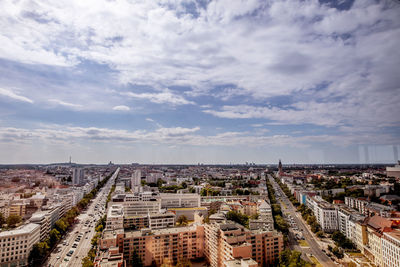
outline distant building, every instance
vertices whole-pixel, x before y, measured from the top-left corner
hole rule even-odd
[[[397,163],[394,167],[386,167],[386,173],[387,177],[393,177],[399,179],[400,177],[400,161],[398,161],[398,165]]]
[[[77,185],[78,186],[83,185],[84,181],[84,170],[81,168],[74,168],[73,170],[72,183],[73,185]]]

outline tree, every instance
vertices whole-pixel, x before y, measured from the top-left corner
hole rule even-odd
[[[46,256],[49,249],[47,242],[40,242],[35,244],[34,244],[28,258],[30,264],[28,265],[31,266],[41,266],[41,263],[42,261],[45,257]]]
[[[248,227],[249,219],[249,217],[244,214],[241,213],[236,211],[229,211],[226,215],[226,217],[227,219],[238,223],[246,227]]]
[[[311,267],[311,264],[305,261],[301,258],[301,252],[297,251],[292,251],[288,249],[285,250],[280,253],[279,258],[279,262],[278,266],[281,267],[288,267],[286,266],[295,267]]]
[[[159,187],[159,188],[163,186],[164,181],[160,178],[157,180],[157,187]]]
[[[65,233],[66,229],[67,231],[68,226],[64,220],[65,219],[60,219],[56,221],[55,225],[55,229],[56,229],[61,233]]]
[[[132,262],[131,260],[132,266],[137,267],[142,267],[144,266],[142,260],[135,249],[133,252],[132,257]]]
[[[182,226],[186,226],[188,224],[188,220],[186,216],[184,215],[182,215],[178,217],[177,221],[178,225]]]
[[[0,227],[7,222],[6,221],[6,220],[3,214],[1,212],[0,215]]]
[[[16,215],[11,215],[7,218],[7,222],[6,220],[8,226],[13,228],[13,227],[17,226],[15,225],[19,223],[23,220],[22,219],[20,216]]]
[[[96,233],[97,232],[102,232],[103,228],[103,225],[101,224],[99,225],[95,228]]]
[[[52,229],[49,234],[49,243],[50,247],[52,247],[59,241],[60,237],[60,232],[56,229]]]
[[[82,267],[93,267],[94,265],[93,261],[91,260],[89,256],[85,257],[82,259]]]
[[[316,236],[320,238],[322,238],[324,235],[323,231],[319,230],[321,231],[316,232]]]
[[[289,227],[285,220],[280,215],[276,215],[275,217],[274,215],[274,219],[276,228],[282,232],[287,234],[289,230]]]

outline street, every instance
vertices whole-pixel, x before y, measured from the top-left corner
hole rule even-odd
[[[109,180],[97,194],[96,198],[94,198],[88,206],[87,210],[82,212],[77,218],[79,221],[60,243],[50,256],[44,266],[58,267],[59,266],[81,266],[81,262],[84,257],[86,257],[91,247],[91,240],[96,233],[95,228],[97,221],[105,215],[105,205],[108,194],[118,175],[120,168],[118,168]]]
[[[295,207],[293,205],[282,190],[278,184],[271,175],[268,175],[268,178],[275,191],[276,198],[280,203],[283,213],[292,218],[295,223],[296,227],[302,234],[309,247],[302,247],[298,245],[296,240],[294,231],[292,227],[290,229],[289,239],[291,248],[298,250],[307,255],[308,260],[309,256],[313,256],[324,266],[337,266],[322,250],[320,246],[311,233]]]

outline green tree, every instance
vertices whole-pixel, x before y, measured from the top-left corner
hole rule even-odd
[[[41,266],[41,263],[47,254],[49,249],[47,242],[40,242],[35,244],[34,244],[28,258],[30,264],[28,265],[31,266]]]
[[[186,216],[184,215],[180,215],[182,216],[179,216],[177,220],[177,224],[181,226],[186,226],[188,224],[188,220]]]
[[[55,225],[55,229],[56,229],[61,233],[65,233],[68,227],[68,226],[65,221],[64,219],[60,219],[56,221]]]
[[[238,223],[246,227],[248,227],[249,219],[249,217],[244,214],[241,213],[236,211],[229,211],[226,215],[226,217],[227,219]]]
[[[94,265],[93,261],[91,260],[89,256],[85,257],[82,259],[82,267],[93,267]]]
[[[19,223],[23,220],[22,219],[20,216],[16,215],[11,215],[7,218],[7,222],[6,220],[8,226],[13,228],[13,227],[17,226],[15,225]]]
[[[281,267],[288,267],[286,266],[293,267],[311,267],[312,265],[308,262],[304,261],[301,257],[301,252],[297,251],[292,251],[288,249],[282,251],[279,257],[279,262],[278,266]]]
[[[49,245],[50,247],[54,247],[55,243],[56,245],[60,238],[60,236],[61,236],[59,231],[56,229],[52,229],[49,234]]]

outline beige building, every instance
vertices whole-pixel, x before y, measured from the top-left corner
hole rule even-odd
[[[21,266],[26,266],[27,264],[29,254],[34,244],[40,241],[40,226],[36,224],[30,223],[19,228],[12,230],[8,231],[0,232],[0,264],[2,267]]]
[[[154,230],[128,231],[125,234],[123,242],[123,248],[124,258],[127,263],[130,263],[135,250],[141,258],[145,266],[148,266],[154,264],[159,265],[165,263],[169,264],[176,263],[180,260],[185,259],[189,260],[204,257],[204,226],[200,225],[192,225],[194,226]]]
[[[24,217],[26,213],[26,204],[24,203],[11,203],[9,207],[9,216],[12,215],[16,215],[22,217]]]
[[[385,267],[396,267],[400,266],[400,230],[395,229],[397,230],[395,230],[391,232],[386,232],[383,234],[381,242],[382,246],[382,266]]]
[[[205,255],[207,259],[212,267],[223,267],[225,262],[239,258],[253,258],[260,266],[273,265],[279,257],[279,253],[284,250],[283,235],[275,231],[263,231],[261,230],[251,231],[236,223],[229,222],[227,223],[214,223],[205,225]]]

